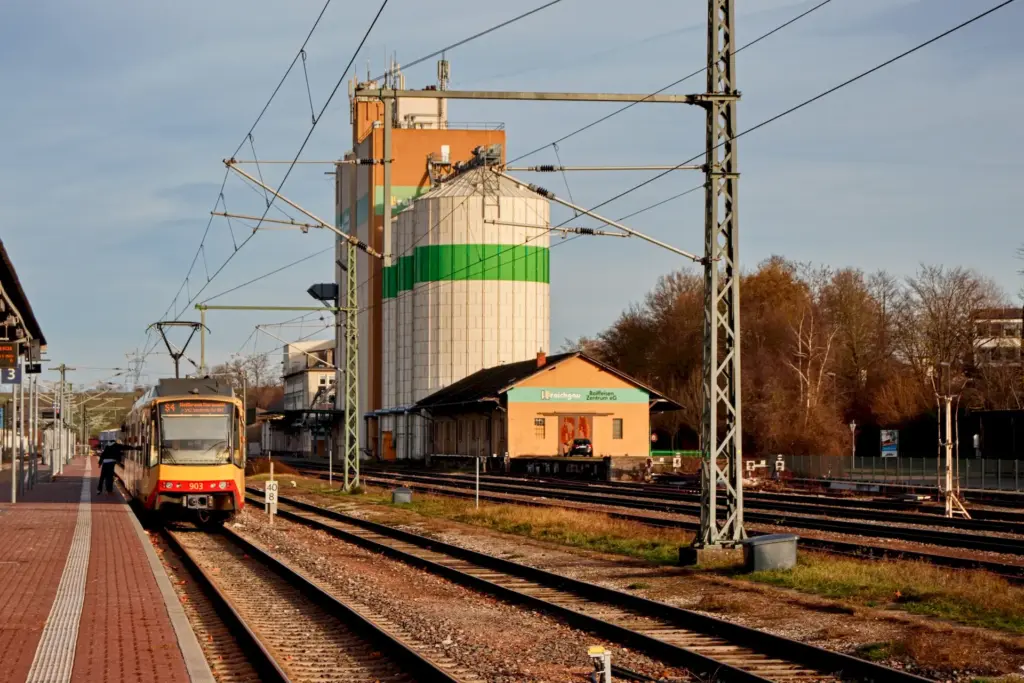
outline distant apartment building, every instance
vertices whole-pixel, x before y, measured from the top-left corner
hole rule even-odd
[[[286,345],[283,354],[282,373],[284,384],[284,409],[291,411],[333,408],[333,402],[328,397],[333,395],[336,375],[335,364],[335,340],[296,342]]]
[[[1022,334],[1024,334],[1024,313],[1021,308],[1005,307],[979,310],[974,317],[974,362],[976,366],[1004,364],[1020,364],[1022,360]]]
[[[328,442],[327,433],[335,417],[334,402],[336,379],[334,340],[292,342],[284,347],[282,362],[284,393],[280,404],[272,406],[261,417],[261,450],[263,454],[269,453],[305,457],[315,456],[326,457]]]

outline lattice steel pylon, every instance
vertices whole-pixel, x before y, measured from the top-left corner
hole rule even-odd
[[[358,391],[358,316],[356,252],[357,248],[355,242],[350,241],[346,242],[346,259],[344,296],[346,301],[343,307],[345,352],[344,359],[344,391],[343,404],[344,408],[343,443],[344,490],[349,491],[352,487],[360,486]]]
[[[734,39],[734,0],[709,0],[707,92],[704,99],[707,116],[706,138],[704,338],[703,381],[701,521],[695,547],[730,547],[746,538],[743,519],[742,472],[742,416],[740,358],[740,274],[738,256],[738,183],[736,110],[739,93],[736,87]],[[720,484],[725,486],[721,496],[717,488]],[[719,518],[720,508],[724,508],[724,518]]]

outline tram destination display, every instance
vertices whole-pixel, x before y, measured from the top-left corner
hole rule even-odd
[[[171,401],[160,404],[160,414],[164,416],[218,416],[231,414],[232,405],[226,402],[197,400],[195,401]]]

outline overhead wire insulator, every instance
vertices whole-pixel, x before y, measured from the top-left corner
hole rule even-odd
[[[554,193],[542,187],[533,184],[529,184],[528,187],[534,192],[542,196],[553,199],[555,197]]]

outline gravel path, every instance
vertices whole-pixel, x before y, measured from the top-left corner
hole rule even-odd
[[[235,530],[301,569],[343,600],[357,602],[393,621],[422,642],[443,651],[446,656],[485,680],[498,683],[586,681],[591,668],[585,652],[599,640],[545,615],[504,603],[464,588],[440,578],[341,541],[323,532],[278,519],[272,528],[259,510],[248,510],[241,515]],[[666,680],[690,680],[685,672],[666,666],[627,649],[611,646],[614,663],[655,678]]]
[[[270,651],[291,680],[314,683],[407,683],[415,680],[359,633],[318,605],[293,585],[255,559],[247,556],[243,550],[222,535],[195,531],[175,532],[175,537],[227,597],[246,623]]]
[[[168,574],[179,600],[203,651],[215,679],[220,683],[259,683],[261,679],[249,662],[246,655],[208,599],[174,552],[168,548],[163,538],[158,534],[150,534],[150,539]]]

